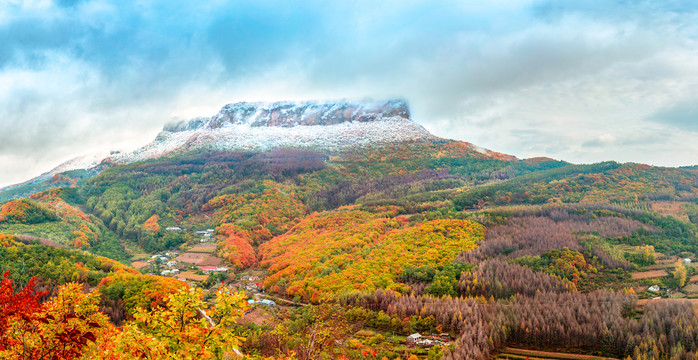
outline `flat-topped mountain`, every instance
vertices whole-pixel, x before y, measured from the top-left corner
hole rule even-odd
[[[170,132],[190,131],[203,128],[216,129],[231,125],[247,125],[253,127],[283,127],[306,126],[320,126],[335,125],[348,122],[354,122],[365,123],[397,118],[410,119],[410,115],[407,103],[401,100],[392,100],[385,102],[366,102],[360,103],[338,102],[294,102],[256,103],[244,102],[225,105],[216,115],[210,118],[199,118],[184,122],[166,125],[163,131]]]
[[[264,151],[277,148],[301,148],[331,152],[359,146],[372,146],[390,143],[437,138],[411,119],[407,104],[399,99],[383,102],[312,102],[238,103],[225,105],[217,114],[209,118],[198,118],[188,121],[166,125],[153,142],[132,152],[110,156],[106,161],[118,164],[140,161],[180,151],[202,150],[225,151]]]
[[[0,189],[0,199],[13,198],[54,187],[45,183],[55,180],[57,186],[68,186],[73,180],[55,177],[60,174],[69,174],[69,178],[92,176],[111,166],[136,162],[191,151],[235,151],[252,152],[294,148],[333,153],[347,150],[424,140],[440,140],[416,122],[412,121],[407,103],[402,100],[349,102],[345,101],[316,101],[264,103],[260,102],[240,102],[226,105],[215,115],[165,125],[162,130],[151,143],[130,152],[118,152],[91,154],[74,158],[35,178],[19,184]],[[466,144],[474,150],[485,153],[490,151]],[[22,187],[32,187],[31,191],[24,191]]]

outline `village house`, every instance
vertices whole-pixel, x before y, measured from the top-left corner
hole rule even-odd
[[[258,301],[256,301],[252,299],[248,300],[248,303],[252,305],[257,304],[263,305],[267,306],[272,307],[276,306],[276,303],[274,301],[266,299],[262,299]]]
[[[416,344],[416,342],[422,338],[422,335],[418,333],[415,333],[408,336],[407,336],[406,340],[408,344]]]
[[[215,266],[199,266],[199,269],[206,273],[211,272],[225,272],[229,270],[229,268],[224,266],[217,267]]]
[[[258,291],[259,287],[256,283],[246,284],[246,290],[251,291]]]
[[[423,339],[415,341],[415,344],[422,347],[426,348],[430,348],[436,346],[443,346],[447,345],[444,342],[437,339]]]

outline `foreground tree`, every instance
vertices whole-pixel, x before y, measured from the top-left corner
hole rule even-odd
[[[234,333],[232,326],[238,318],[244,314],[247,304],[242,293],[234,294],[223,288],[218,290],[213,306],[204,301],[201,289],[183,289],[166,297],[164,305],[150,311],[139,309],[134,316],[134,320],[123,327],[121,331],[103,346],[100,357],[104,359],[226,359],[234,355],[242,356],[238,349],[242,339]]]
[[[93,344],[97,337],[94,330],[107,327],[107,317],[98,311],[99,292],[85,294],[80,284],[70,283],[59,288],[57,295],[47,302],[39,305],[38,300],[47,294],[46,292],[35,293],[33,279],[19,294],[14,294],[13,281],[9,279],[9,273],[5,273],[0,289],[0,359],[75,359],[81,356],[83,349],[87,346]]]

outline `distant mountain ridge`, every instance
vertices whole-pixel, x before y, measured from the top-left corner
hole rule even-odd
[[[278,148],[297,148],[331,153],[349,149],[403,142],[444,140],[433,135],[420,125],[411,120],[408,104],[402,100],[352,102],[348,101],[256,102],[240,102],[226,105],[214,116],[167,124],[151,143],[133,151],[90,154],[74,158],[39,176],[22,183],[0,189],[0,201],[33,193],[20,188],[39,186],[40,190],[52,187],[46,184],[56,179],[57,174],[70,174],[80,170],[80,178],[96,174],[108,167],[136,162],[189,151],[266,151]],[[489,150],[468,144],[472,149],[490,155]]]

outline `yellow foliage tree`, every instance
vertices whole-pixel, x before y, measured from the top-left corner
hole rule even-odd
[[[645,245],[642,249],[643,257],[643,261],[647,264],[654,264],[656,260],[654,246],[650,245]]]
[[[676,280],[679,287],[683,287],[685,285],[687,277],[687,272],[685,267],[683,264],[681,259],[679,259],[675,264],[675,268],[672,273],[673,276]]]
[[[247,305],[243,293],[231,293],[228,289],[220,288],[216,294],[216,299],[213,306],[203,300],[202,289],[183,289],[166,297],[164,305],[151,311],[140,309],[134,314],[134,320],[124,326],[121,332],[113,339],[114,346],[103,353],[102,359],[185,359],[227,359],[233,355],[242,356],[238,349],[242,339],[234,334],[232,326],[237,318],[243,315]]]

